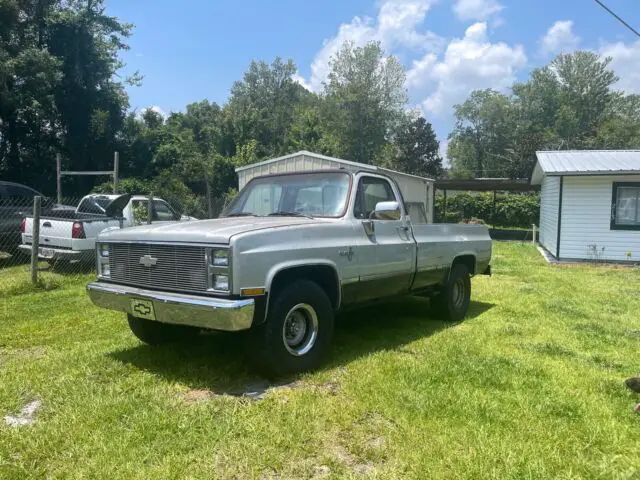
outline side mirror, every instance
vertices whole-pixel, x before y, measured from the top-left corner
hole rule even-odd
[[[401,212],[399,203],[396,201],[387,201],[383,202],[379,202],[377,203],[374,211],[370,214],[370,219],[379,220],[399,220],[401,217]]]

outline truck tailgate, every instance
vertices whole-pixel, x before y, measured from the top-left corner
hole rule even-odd
[[[44,247],[72,249],[72,231],[74,220],[69,219],[40,218],[40,246]],[[26,216],[25,230],[23,236],[23,243],[28,244],[32,244],[33,221],[32,217]]]

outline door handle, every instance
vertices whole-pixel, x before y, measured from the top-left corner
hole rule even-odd
[[[45,227],[50,227],[48,228],[52,227],[52,224],[50,222],[47,221],[43,223],[42,226]]]

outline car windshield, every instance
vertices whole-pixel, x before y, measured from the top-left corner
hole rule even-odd
[[[225,210],[221,216],[279,216],[339,217],[344,213],[350,181],[349,175],[344,172],[317,172],[264,177],[251,180],[243,189],[232,203]]]

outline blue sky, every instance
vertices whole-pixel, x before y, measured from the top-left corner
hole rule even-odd
[[[370,40],[380,40],[387,52],[396,55],[406,67],[410,107],[419,108],[434,126],[443,146],[453,124],[452,105],[463,101],[472,89],[490,87],[506,91],[515,79],[525,79],[531,69],[546,63],[557,53],[587,48],[613,57],[613,67],[621,78],[618,88],[640,94],[640,40],[591,0],[327,0],[320,2],[281,0],[186,0],[182,2],[163,0],[106,0],[107,13],[136,26],[124,56],[127,65],[122,74],[138,70],[144,75],[143,86],[129,88],[131,107],[139,109],[153,107],[164,112],[183,110],[186,104],[204,99],[225,103],[234,80],[240,79],[252,58],[270,61],[277,56],[293,59],[300,70],[298,80],[310,89],[319,90],[327,70],[327,61],[344,40],[362,44]],[[640,24],[639,0],[604,0],[606,4],[639,30]]]

